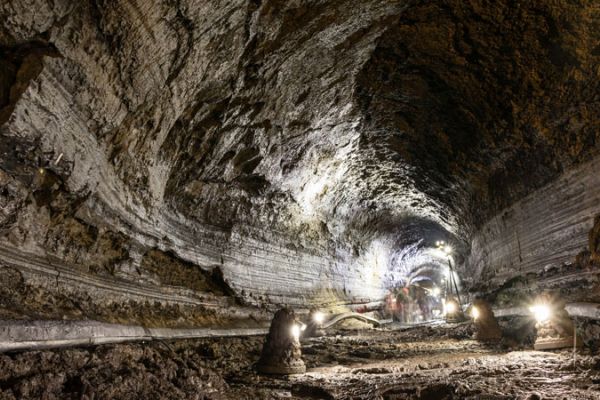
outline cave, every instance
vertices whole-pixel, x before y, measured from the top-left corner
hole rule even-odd
[[[600,399],[600,3],[596,0],[210,0],[7,0],[0,2],[0,399]]]

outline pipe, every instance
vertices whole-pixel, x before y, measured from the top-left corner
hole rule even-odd
[[[245,336],[258,336],[267,334],[268,329],[212,329],[208,328],[190,329],[147,328],[139,326],[132,326],[104,323],[93,321],[0,321],[0,352],[31,350],[116,343],[121,343],[135,341],[146,341],[172,339],[184,339],[218,337]]]
[[[566,303],[565,308],[570,317],[580,317],[600,320],[600,303],[575,302],[573,303]],[[495,317],[527,316],[532,313],[525,307],[513,307],[511,308],[502,308],[493,310]]]
[[[579,302],[575,303],[568,303],[565,308],[569,315],[573,317],[582,317],[592,319],[600,319],[600,304],[596,303]]]
[[[509,308],[493,309],[494,316],[498,318],[499,317],[522,316],[527,316],[531,315],[531,312],[525,307],[513,307]]]
[[[342,313],[334,316],[330,320],[323,322],[321,328],[326,329],[346,319],[356,319],[364,322],[369,323],[375,326],[380,326],[383,322],[371,317],[365,316],[365,315],[352,312],[348,312],[346,313]]]
[[[0,352],[34,350],[78,346],[82,346],[139,341],[190,339],[220,337],[260,336],[268,334],[268,329],[258,328],[223,329],[200,328],[190,329],[148,328],[116,324],[103,323],[95,321],[0,321]],[[600,303],[568,303],[565,308],[570,316],[587,318],[600,320]],[[323,327],[329,327],[345,319],[354,318],[377,325],[385,322],[352,312],[340,314],[325,323]],[[513,307],[493,310],[496,317],[527,316],[531,313],[526,307]]]
[[[141,326],[136,326],[104,323],[96,321],[0,321],[0,353],[10,351],[18,351],[93,345],[139,341],[191,339],[221,337],[258,336],[268,334],[268,329],[260,328],[226,329],[197,328],[187,329],[153,328],[145,328]],[[337,315],[322,325],[325,329],[345,319],[354,318],[377,326],[384,322],[361,314],[350,312]]]

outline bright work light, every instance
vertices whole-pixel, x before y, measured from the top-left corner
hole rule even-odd
[[[320,312],[315,312],[313,315],[313,319],[315,323],[320,324],[322,324],[324,320],[325,316],[324,313]]]
[[[300,326],[297,324],[293,324],[291,328],[291,332],[292,336],[295,340],[298,340],[300,336],[300,331],[301,333]]]
[[[452,314],[456,313],[458,309],[457,304],[456,302],[451,300],[444,303],[444,308],[445,314]]]
[[[551,313],[550,308],[545,304],[537,304],[532,306],[528,309],[531,311],[538,322],[544,322],[550,319]]]

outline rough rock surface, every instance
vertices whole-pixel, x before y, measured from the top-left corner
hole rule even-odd
[[[37,263],[3,263],[24,273],[25,285],[40,286],[58,270],[53,263],[68,265],[66,287],[106,304],[109,295],[90,286],[91,276],[151,292],[173,285],[193,292],[190,296],[225,295],[253,305],[288,303],[296,306],[358,302],[381,298],[389,286],[435,274],[447,261],[433,247],[436,240],[452,241],[467,284],[479,290],[482,282],[491,282],[487,291],[511,278],[574,257],[600,207],[596,199],[600,103],[600,10],[595,0],[526,1],[445,0],[441,2],[321,0],[125,1],[10,0],[0,3],[0,244],[3,259],[16,252]],[[161,302],[168,305],[185,303],[172,298]],[[45,310],[49,315],[60,311],[52,305]],[[127,300],[114,300],[117,309]]]
[[[307,373],[283,379],[257,375],[251,365],[259,358],[262,338],[236,338],[102,346],[94,348],[27,352],[0,356],[0,399],[130,399],[135,398],[264,400],[279,399],[479,399],[572,398],[594,400],[600,398],[600,358],[579,354],[577,364],[573,363],[570,352],[506,351],[465,339],[472,333],[469,326],[447,327],[429,327],[398,331],[339,331],[333,336],[310,340],[303,345],[303,352],[309,368]]]

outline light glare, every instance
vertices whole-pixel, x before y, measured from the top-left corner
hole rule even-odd
[[[292,324],[291,331],[292,337],[296,340],[298,340],[299,339],[301,330],[299,325],[295,324],[293,326]]]
[[[444,308],[445,314],[453,314],[457,312],[457,306],[455,302],[453,301],[449,301],[444,304]]]
[[[473,306],[471,310],[471,315],[474,320],[477,320],[479,318],[480,314],[480,312],[478,308],[474,306]]]
[[[325,316],[322,312],[315,312],[313,315],[313,320],[318,324],[319,324],[323,323]]]
[[[530,310],[533,314],[535,318],[538,322],[542,322],[547,321],[550,317],[551,314],[550,309],[547,305],[543,304],[538,304],[533,306],[532,307],[531,305]]]

